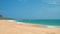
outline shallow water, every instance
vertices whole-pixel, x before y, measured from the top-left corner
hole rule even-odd
[[[50,25],[56,26],[60,26],[60,20],[17,20],[15,21],[23,22],[27,23],[38,24]]]

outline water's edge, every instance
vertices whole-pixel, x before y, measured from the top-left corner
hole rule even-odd
[[[53,28],[60,28],[60,26],[54,25],[50,25],[42,24],[38,24],[27,22],[21,22],[24,24],[33,24],[44,27]],[[15,20],[13,21],[19,22],[21,21],[17,21]]]

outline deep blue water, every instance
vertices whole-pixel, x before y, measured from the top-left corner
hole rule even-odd
[[[18,21],[27,23],[38,24],[50,25],[60,26],[60,20],[18,20]]]

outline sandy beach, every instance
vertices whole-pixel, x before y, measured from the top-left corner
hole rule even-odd
[[[53,28],[43,27],[38,26],[40,27],[37,26],[39,25],[29,24],[25,24],[13,22],[6,20],[0,20],[0,34],[60,34],[60,28]]]

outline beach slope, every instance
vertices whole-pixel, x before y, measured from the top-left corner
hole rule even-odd
[[[38,27],[37,25],[29,24],[18,24],[15,22],[11,22],[7,20],[0,20],[0,34],[60,34],[60,28],[54,28],[42,27]]]

